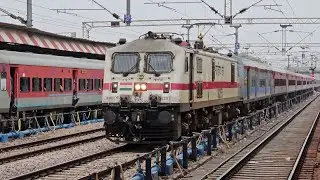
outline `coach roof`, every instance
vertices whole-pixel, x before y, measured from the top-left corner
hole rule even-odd
[[[0,50],[0,63],[9,64],[33,65],[38,66],[46,66],[61,67],[76,68],[97,69],[103,69],[104,65],[104,61],[98,60],[87,59],[68,57],[60,56],[48,55],[31,53],[23,52],[8,51],[4,50]]]

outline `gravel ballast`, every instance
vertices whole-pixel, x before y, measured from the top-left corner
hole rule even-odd
[[[104,127],[102,122],[99,123],[96,123],[85,125],[76,126],[72,128],[68,129],[59,129],[52,131],[45,132],[34,135],[29,136],[25,137],[22,139],[13,139],[8,142],[4,143],[0,143],[0,148],[3,147],[15,146],[16,145],[23,144],[27,143],[56,137],[60,137],[72,134],[77,134],[75,133],[83,132],[100,128]]]
[[[103,132],[98,132],[90,134],[89,134],[71,138],[63,140],[45,144],[42,144],[38,146],[35,146],[18,149],[0,153],[0,158],[5,158],[5,157],[18,155],[30,152],[48,148],[57,146],[61,145],[70,144],[70,143],[86,139],[97,137],[106,134]]]
[[[48,167],[80,158],[86,156],[111,149],[120,146],[113,143],[106,139],[102,139],[97,141],[88,143],[73,147],[57,151],[41,154],[37,156],[31,157],[27,159],[20,160],[5,164],[0,166],[0,179],[7,179],[11,177],[21,175],[29,172]]]

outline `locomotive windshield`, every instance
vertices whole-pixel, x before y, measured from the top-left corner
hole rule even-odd
[[[130,53],[124,54],[124,53],[122,54],[116,54],[114,57],[112,65],[112,71],[115,73],[137,73],[138,69],[138,67],[139,59],[137,54]]]
[[[166,53],[157,53],[153,54],[148,54],[147,59],[146,68],[146,72],[153,73],[166,73],[171,71],[172,69],[172,57],[170,54]]]

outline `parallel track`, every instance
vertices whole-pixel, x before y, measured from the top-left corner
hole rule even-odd
[[[239,159],[232,159],[216,170],[207,174],[205,179],[253,179],[262,178],[291,179],[295,173],[296,167],[301,155],[301,149],[304,149],[306,142],[309,138],[311,133],[314,129],[319,119],[319,99],[317,99],[315,104],[313,104],[303,111],[299,111],[296,115],[288,120],[265,138],[258,144],[243,156]]]
[[[143,157],[149,156],[150,153],[148,148],[138,148],[131,145],[126,144],[112,149],[93,154],[73,160],[48,167],[31,172],[11,178],[11,180],[17,180],[24,179],[22,180],[37,179],[45,180],[50,179],[81,179],[85,180],[89,179],[94,176],[105,176],[110,175],[113,168],[115,162],[117,162],[124,170],[134,165],[138,158],[137,154],[142,154]],[[95,169],[91,171],[88,167],[94,165],[93,167],[97,166],[97,161],[103,162],[99,164],[104,168],[99,170]],[[143,149],[143,151],[135,151],[140,149]],[[121,157],[123,162],[120,162]]]
[[[191,179],[193,180],[218,178],[220,176],[250,152],[250,150],[254,148],[265,138],[269,136],[276,130],[284,126],[293,119],[301,112],[303,111],[313,102],[319,97],[319,93],[317,96],[310,98],[307,102],[303,102],[302,105],[293,108],[290,113],[286,115],[286,113],[282,114],[277,118],[271,122],[267,123],[264,127],[251,135],[247,137],[240,142],[235,144],[233,148],[224,153],[220,155],[209,159],[199,165],[194,169],[192,171],[189,176],[183,178],[180,176],[173,178],[176,179]]]
[[[5,147],[0,148],[0,153],[14,150],[23,148],[27,148],[41,145],[58,141],[60,141],[71,138],[79,136],[87,135],[88,134],[92,134],[100,131],[104,131],[104,128],[99,128],[91,130],[90,130],[77,133],[69,134],[64,136],[49,138],[37,141],[30,142],[16,145]]]
[[[24,159],[29,157],[36,156],[40,154],[54,151],[58,151],[58,150],[67,148],[83,144],[83,143],[87,143],[99,140],[105,138],[105,137],[104,133],[103,135],[100,135],[83,139],[66,143],[62,144],[58,144],[53,146],[50,146],[35,150],[28,151],[24,153],[20,153],[12,155],[7,156],[0,158],[0,164],[2,164],[12,162],[17,160]]]
[[[301,148],[299,159],[297,159],[295,168],[292,175],[292,179],[312,179],[319,175],[319,172],[317,172],[316,168],[319,167],[319,158],[320,154],[318,153],[318,149],[320,149],[320,124],[318,123],[314,130],[310,132],[310,134],[306,139],[305,144],[306,145]]]
[[[58,164],[48,167],[30,172],[10,178],[12,180],[22,180],[20,179],[26,180],[44,177],[45,176],[51,175],[63,170],[67,169],[86,163],[102,158],[110,156],[114,154],[122,152],[128,149],[128,145],[124,145],[112,149],[93,154],[86,156],[62,163]]]

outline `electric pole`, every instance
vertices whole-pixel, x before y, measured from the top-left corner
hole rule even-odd
[[[234,54],[238,55],[238,51],[240,48],[239,39],[239,35],[238,30],[241,26],[241,24],[233,24],[230,26],[235,28],[235,47]]]
[[[232,18],[233,20],[232,15],[233,17],[232,10],[232,0],[225,0],[224,13],[225,23],[228,24],[232,24]]]
[[[186,20],[186,24],[182,25],[182,28],[186,28],[187,30],[187,40],[189,44],[190,42],[190,31],[192,27],[193,29],[193,25],[191,23],[190,25],[190,20]]]
[[[289,70],[290,67],[290,56],[292,56],[288,54],[287,57],[288,55],[288,65],[287,66]]]
[[[33,26],[32,23],[32,0],[27,0],[27,21],[26,26],[29,28]]]
[[[282,55],[285,55],[286,49],[286,45],[287,47],[286,42],[286,35],[287,29],[285,28],[290,27],[292,27],[292,25],[288,25],[280,24],[280,26],[282,29]]]
[[[126,9],[127,9],[126,13],[125,18],[124,17],[127,26],[130,26],[131,22],[131,4],[130,6],[131,0],[127,0],[127,2]]]

